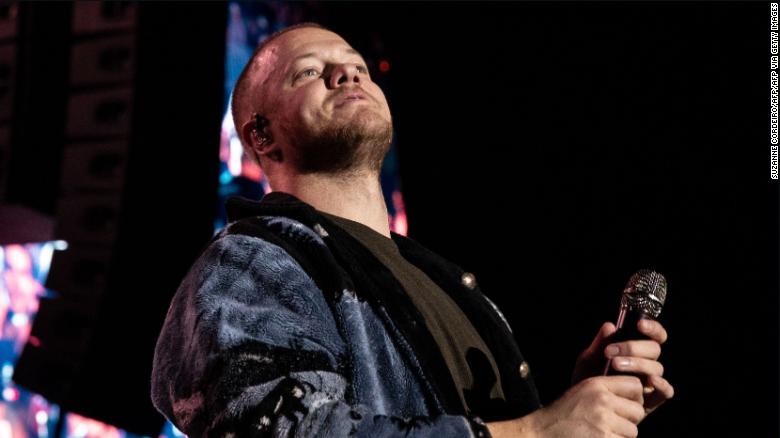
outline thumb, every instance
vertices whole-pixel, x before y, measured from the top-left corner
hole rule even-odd
[[[588,352],[592,354],[597,353],[603,350],[610,342],[610,338],[617,330],[616,326],[610,322],[605,322],[600,328],[595,337],[590,345],[587,349]]]

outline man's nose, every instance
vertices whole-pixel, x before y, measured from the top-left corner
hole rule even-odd
[[[331,72],[329,80],[331,88],[335,88],[343,85],[347,83],[360,83],[360,79],[356,64],[335,64]]]

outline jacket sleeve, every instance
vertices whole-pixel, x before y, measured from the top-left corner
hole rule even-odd
[[[224,235],[212,242],[191,268],[174,296],[155,349],[152,379],[152,400],[157,409],[190,437],[316,436],[321,437],[359,436],[364,437],[490,437],[489,431],[479,418],[444,414],[431,417],[402,418],[375,414],[364,405],[347,403],[345,396],[350,384],[341,369],[347,346],[339,333],[332,313],[318,287],[293,258],[280,247],[258,238],[242,235]]]

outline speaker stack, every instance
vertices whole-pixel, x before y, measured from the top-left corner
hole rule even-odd
[[[59,33],[62,54],[51,52],[38,57],[57,64],[65,80],[57,89],[61,96],[49,103],[53,110],[30,108],[37,131],[27,119],[25,145],[47,130],[59,132],[49,143],[61,143],[56,149],[56,183],[48,183],[53,213],[56,218],[55,238],[67,241],[67,250],[55,252],[46,286],[55,294],[53,298],[42,298],[30,337],[15,368],[14,381],[60,405],[63,410],[98,420],[140,435],[157,436],[165,421],[150,402],[150,376],[154,345],[171,298],[186,271],[212,235],[218,183],[218,154],[223,94],[224,36],[228,5],[219,3],[94,2],[85,1],[66,4],[21,4],[42,16],[51,17],[52,8],[67,9],[66,25],[45,30]],[[47,74],[38,63],[31,63],[30,95],[39,97]],[[4,56],[12,51],[0,43],[0,154],[3,142]],[[43,177],[33,169],[27,179],[32,185]],[[42,22],[33,20],[30,26],[39,32]],[[12,82],[14,69],[9,66],[7,76]]]

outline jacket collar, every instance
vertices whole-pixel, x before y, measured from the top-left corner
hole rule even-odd
[[[226,207],[228,222],[232,222],[247,217],[266,215],[281,215],[295,219],[311,227],[317,223],[332,223],[329,219],[317,211],[314,207],[291,194],[285,192],[275,191],[267,194],[259,201],[237,196],[227,198]],[[391,231],[391,238],[399,245],[409,246],[409,238]]]
[[[271,192],[263,196],[260,201],[253,200],[238,196],[233,196],[227,199],[226,203],[226,207],[228,222],[232,222],[247,217],[263,215],[273,215],[282,213],[308,216],[313,218],[317,216],[316,211],[313,207],[293,195],[283,192]]]
[[[318,212],[314,207],[291,194],[277,191],[268,193],[259,201],[237,196],[230,197],[225,204],[229,223],[243,218],[264,215],[275,215],[288,217],[297,220],[313,229],[316,223],[334,224],[328,218]],[[439,256],[408,237],[392,232],[391,237],[398,246],[401,253],[411,262],[418,266],[425,265],[427,271],[435,270],[440,273],[445,273],[449,275],[437,276],[434,280],[438,283],[447,282],[446,277],[453,277],[458,280],[465,273],[459,267],[446,261]]]

